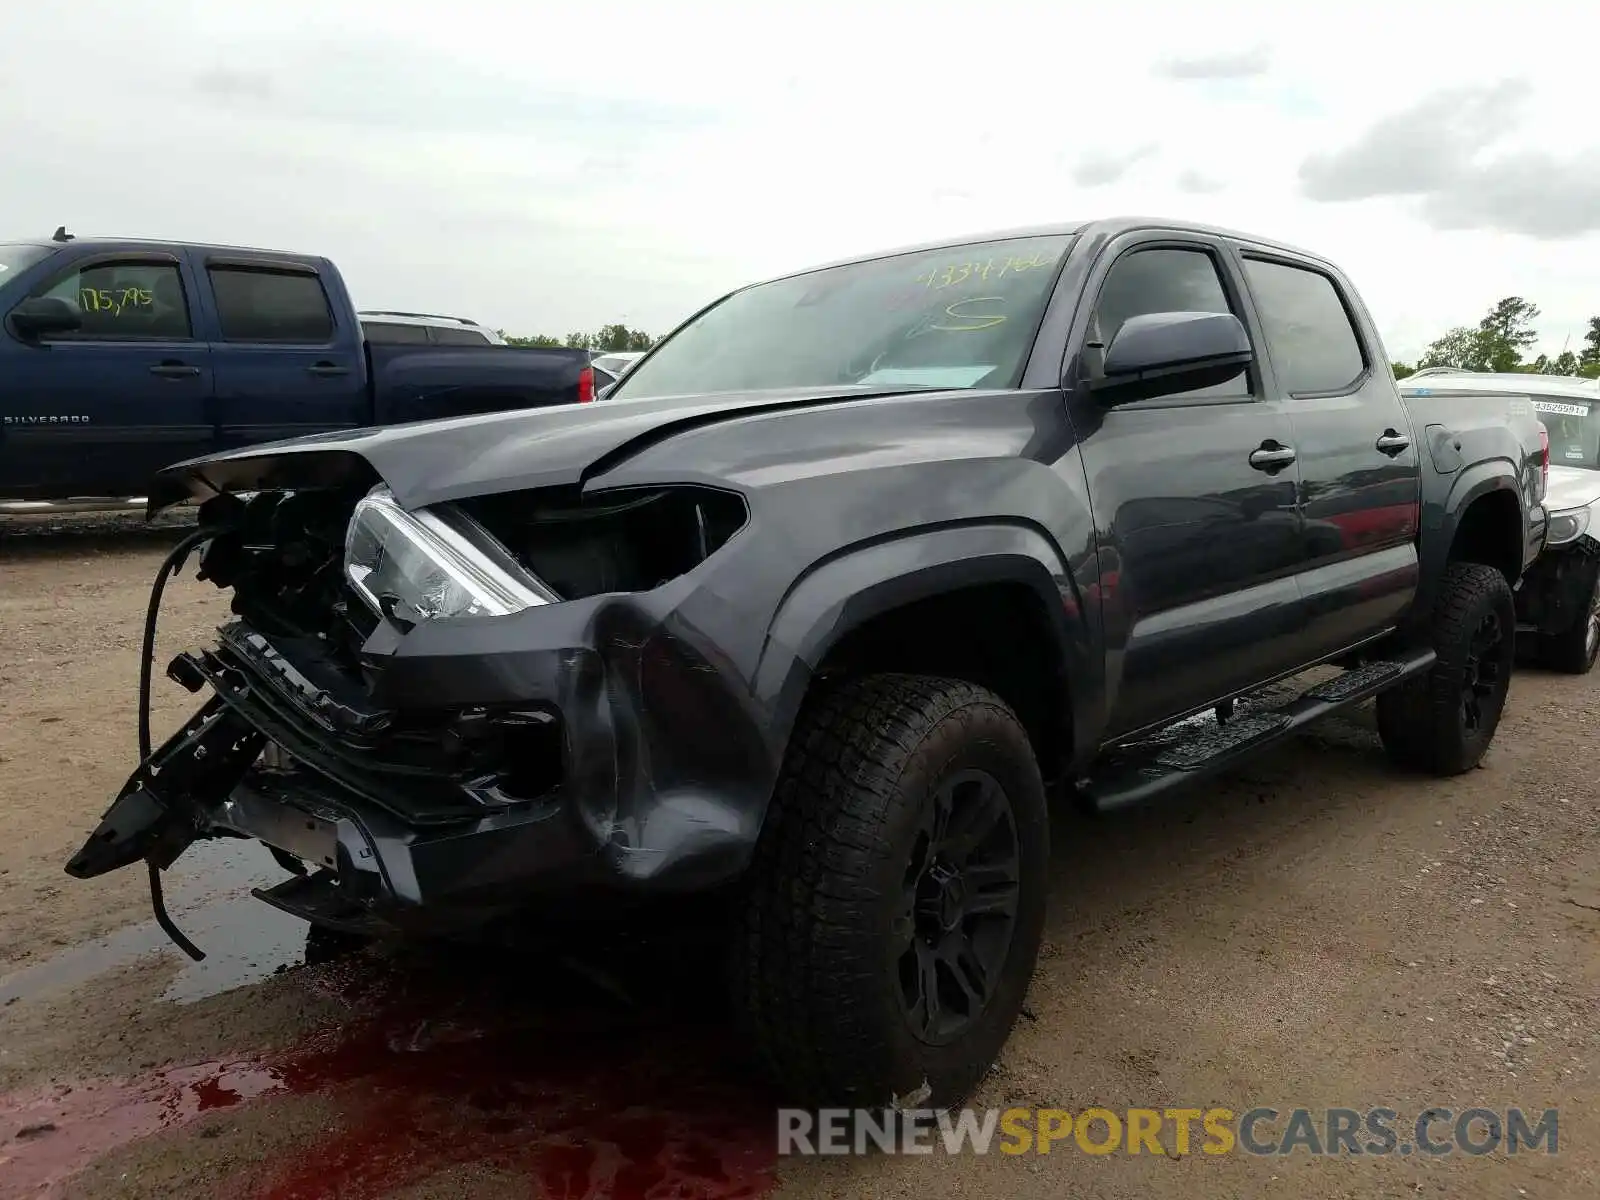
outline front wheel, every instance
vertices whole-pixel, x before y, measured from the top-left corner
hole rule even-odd
[[[742,1016],[788,1100],[818,1105],[946,1107],[964,1100],[998,1056],[1023,1005],[1042,936],[1048,857],[1046,797],[1029,739],[1015,715],[996,695],[964,681],[882,674],[831,686],[810,701],[796,728],[752,867],[748,908],[736,951],[735,984]]]
[[[1590,673],[1600,655],[1600,564],[1590,564],[1588,568],[1590,576],[1587,596],[1581,611],[1568,631],[1542,639],[1542,660],[1552,669],[1566,673],[1581,675]]]
[[[1437,659],[1428,673],[1378,696],[1377,727],[1386,752],[1397,764],[1443,776],[1455,775],[1477,766],[1492,741],[1508,694],[1515,656],[1515,602],[1510,586],[1499,570],[1478,563],[1453,563],[1447,569],[1430,626]]]

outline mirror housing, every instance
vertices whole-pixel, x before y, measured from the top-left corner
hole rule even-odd
[[[8,323],[17,336],[25,341],[36,341],[47,335],[73,332],[82,328],[82,313],[67,301],[53,297],[32,297],[22,301],[11,310],[7,317]]]
[[[1089,381],[1090,388],[1108,404],[1161,397],[1227,382],[1245,371],[1253,360],[1253,352],[1245,328],[1233,314],[1187,311],[1143,314],[1129,318],[1120,327],[1105,352],[1103,374]]]

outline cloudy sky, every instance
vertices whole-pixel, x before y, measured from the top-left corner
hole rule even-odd
[[[1574,4],[1521,1],[1510,24],[1505,6],[1354,0],[1335,8],[1255,3],[1077,5],[813,0],[794,6],[700,2],[357,0],[79,0],[67,5],[0,2],[0,238],[45,234],[64,221],[75,231],[245,243],[327,254],[342,266],[362,306],[458,312],[516,332],[563,332],[618,319],[659,332],[731,285],[845,254],[973,230],[1122,213],[1197,218],[1299,243],[1339,260],[1363,289],[1395,357],[1409,358],[1446,326],[1475,322],[1497,297],[1519,293],[1541,305],[1544,348],[1554,353],[1600,311],[1600,170],[1593,132],[1595,19]]]

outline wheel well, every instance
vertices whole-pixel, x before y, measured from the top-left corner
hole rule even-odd
[[[1449,553],[1449,562],[1472,562],[1490,566],[1502,572],[1514,586],[1522,570],[1522,513],[1517,501],[1510,491],[1501,489],[1487,493],[1474,500],[1462,514]]]
[[[1059,646],[1040,596],[1025,584],[994,583],[954,590],[885,611],[851,630],[827,652],[817,675],[898,672],[959,678],[989,689],[1011,706],[1026,729],[1045,778],[1049,780],[1070,754],[1070,711]]]

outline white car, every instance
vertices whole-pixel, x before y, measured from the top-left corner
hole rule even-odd
[[[642,357],[645,352],[604,352],[592,358],[591,365],[618,379]]]
[[[380,310],[362,310],[357,313],[367,340],[371,344],[506,345],[500,334],[469,319],[430,314]]]
[[[1544,426],[1548,439],[1548,476],[1544,505],[1548,517],[1544,552],[1522,578],[1517,590],[1518,648],[1532,650],[1525,657],[1556,670],[1583,675],[1593,669],[1600,652],[1600,489],[1600,380],[1539,374],[1473,372],[1450,368],[1429,368],[1397,381],[1403,395],[1504,395],[1509,404],[1526,403]]]

